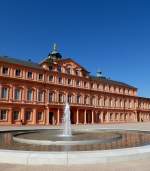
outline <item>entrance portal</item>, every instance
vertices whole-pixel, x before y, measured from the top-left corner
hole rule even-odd
[[[75,124],[76,118],[75,119],[75,114],[71,109],[71,115],[70,120],[71,118],[71,124]]]
[[[54,118],[54,113],[53,112],[49,112],[49,124],[51,124],[52,126]]]
[[[92,123],[92,113],[89,111],[87,111],[86,116],[86,123]]]

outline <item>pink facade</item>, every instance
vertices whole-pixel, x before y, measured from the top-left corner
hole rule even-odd
[[[105,123],[134,122],[144,122],[150,120],[150,99],[137,96],[137,88],[123,83],[111,80],[101,76],[94,77],[90,75],[88,71],[70,58],[64,59],[57,51],[53,51],[46,59],[39,64],[32,63],[31,61],[22,61],[7,57],[0,57],[0,125],[24,124],[25,125],[58,125],[61,123],[65,101],[68,101],[71,107],[71,118],[72,124],[92,124],[96,123],[100,124]]]

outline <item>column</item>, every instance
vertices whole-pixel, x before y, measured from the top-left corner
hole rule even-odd
[[[134,122],[138,122],[137,117],[137,110],[134,114]]]
[[[34,108],[33,111],[33,124],[36,125],[37,118],[36,114],[37,116],[36,112],[36,108]]]
[[[33,91],[34,95],[33,100],[36,105],[37,99],[37,88],[34,88],[34,93]]]
[[[49,125],[49,107],[46,107],[45,114],[46,121],[46,125]]]
[[[55,125],[55,112],[52,117],[52,125]]]
[[[118,113],[118,119],[119,123],[121,119],[120,117],[120,113]]]
[[[86,108],[84,111],[84,124],[88,123],[86,121]]]
[[[14,86],[10,85],[10,88],[8,92],[8,96],[9,102],[12,102],[13,98],[13,87]]]
[[[101,123],[103,123],[103,113],[102,111],[100,115]]]
[[[2,89],[2,85],[0,83],[0,98],[1,100],[1,95]]]
[[[60,109],[57,109],[57,125],[61,124],[60,123]]]
[[[24,89],[23,97],[24,101],[23,101],[24,103],[27,99],[27,91],[28,91],[27,87],[24,86],[23,91]]]
[[[105,122],[109,123],[110,119],[110,114],[111,113],[107,112],[107,121]]]
[[[92,109],[92,124],[94,124],[94,111]]]
[[[8,123],[11,124],[12,124],[13,117],[11,116],[13,115],[12,108],[10,108],[8,112],[8,117],[7,115],[8,119]]]
[[[66,93],[65,101],[67,104],[68,100],[68,93]]]
[[[76,115],[76,124],[79,124],[79,110],[77,108]]]
[[[25,121],[25,110],[26,109],[22,108],[21,107],[20,118],[22,121],[23,124]]]

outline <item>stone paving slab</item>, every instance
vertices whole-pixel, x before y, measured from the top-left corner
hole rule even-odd
[[[110,164],[102,164],[88,165],[64,166],[45,165],[39,166],[31,166],[25,165],[27,166],[21,165],[16,165],[4,164],[0,164],[0,171],[150,171],[150,163],[148,159],[146,160],[136,160],[125,162],[121,162]]]

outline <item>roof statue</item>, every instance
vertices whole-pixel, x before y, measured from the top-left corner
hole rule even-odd
[[[57,48],[57,44],[55,42],[53,45],[53,49],[51,53],[51,54],[55,54],[58,53]]]
[[[99,77],[102,77],[102,71],[99,69],[98,69],[96,74],[98,78]]]

